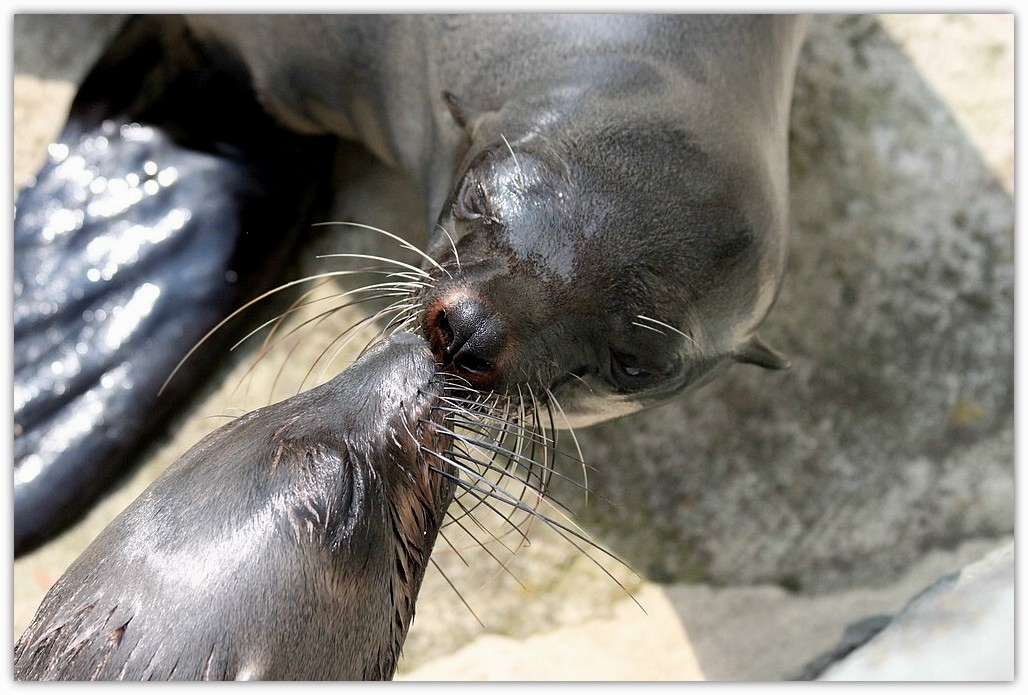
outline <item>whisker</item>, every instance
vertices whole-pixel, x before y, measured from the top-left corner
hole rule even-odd
[[[269,344],[265,351],[265,355],[293,334],[322,322],[339,311],[379,299],[383,296],[389,296],[380,294],[364,297],[360,297],[326,309],[313,316],[302,321],[277,338],[274,343]],[[340,338],[357,332],[365,325],[376,318],[379,311],[351,326],[327,346],[315,360],[298,386],[297,393],[301,390],[313,372],[315,366],[324,359],[329,350]],[[368,287],[342,293],[331,298],[335,300],[375,289]],[[300,346],[296,344],[290,351],[289,356]],[[277,377],[272,386],[274,389],[277,384]]]
[[[283,291],[301,284],[329,278],[349,276],[368,272],[361,270],[345,270],[343,271],[334,271],[310,276],[285,283],[263,293],[245,303],[220,321],[201,338],[196,343],[176,365],[169,375],[164,381],[158,393],[161,394],[183,365],[196,351],[218,331],[237,317],[257,304]]]
[[[377,227],[356,222],[342,221],[335,222],[324,222],[316,223],[312,226],[331,226],[335,225],[348,226],[372,231],[386,236],[396,241],[403,247],[414,253],[428,262],[442,272],[449,276],[450,274],[429,255],[425,252],[401,237],[392,233]],[[424,276],[427,276],[424,270],[420,269],[415,269]]]
[[[643,608],[619,579],[595,557],[587,548],[588,547],[613,560],[630,570],[631,568],[611,552],[600,546],[574,524],[569,525],[551,518],[538,512],[537,508],[528,506],[504,490],[494,490],[499,494],[490,495],[490,499],[498,502],[507,504],[516,509],[528,513],[533,520],[537,520],[555,532],[563,539],[586,557],[605,574],[627,593],[640,608]],[[431,450],[425,452],[436,456],[453,464],[453,461]]]
[[[524,173],[513,149],[506,137],[501,132],[501,137],[511,155],[516,167],[521,184],[524,185],[525,181]]]
[[[481,628],[485,629],[486,626],[464,597],[442,569],[436,560],[430,556],[429,561],[437,569],[444,580],[454,592],[465,607],[469,611]]]
[[[664,334],[658,327],[666,329],[681,336],[691,342],[694,346],[699,347],[698,343],[692,336],[681,330],[667,323],[654,318],[641,315],[637,315],[636,318],[654,325],[639,323],[633,320],[632,325],[651,330],[663,335]]]
[[[301,387],[313,373],[315,364],[323,363],[325,368],[332,363],[361,332],[366,327],[373,324],[380,319],[382,315],[391,312],[390,307],[385,307],[374,313],[364,317],[338,335],[327,345],[323,348],[315,361],[308,370],[304,378],[301,382]],[[383,294],[377,296],[365,298],[348,303],[344,306],[351,305],[382,298]],[[379,331],[358,354],[363,354],[372,343],[382,336],[383,331]],[[331,357],[326,357],[331,351]]]
[[[438,471],[451,479],[457,485],[461,492],[470,494],[474,499],[474,504],[470,507],[464,504],[462,495],[455,496],[454,504],[461,509],[461,514],[455,516],[451,509],[448,513],[448,523],[455,523],[480,545],[485,546],[464,523],[465,518],[502,545],[510,555],[515,555],[519,547],[529,543],[528,537],[511,519],[511,514],[500,511],[490,500],[498,500],[497,491],[503,491],[498,486],[493,489],[479,487],[478,485],[463,479],[461,475]],[[502,521],[509,532],[517,533],[521,538],[516,548],[507,547],[500,537],[486,527],[482,521],[474,515],[475,509],[481,506],[493,513]],[[459,473],[463,473],[473,478],[480,477],[461,463],[466,457],[458,455],[456,451],[450,451],[448,456],[427,449],[425,453],[446,462]],[[487,553],[496,561],[503,564],[488,548]]]
[[[551,476],[556,475],[561,479],[576,487],[582,487],[582,483],[555,470],[551,462],[540,464],[532,458],[503,446],[494,441],[471,440],[457,433],[451,433],[455,440],[475,451],[482,453],[482,448],[504,457],[513,462],[523,464],[526,474],[524,479],[513,474],[503,466],[492,464],[475,457],[474,454],[465,454],[455,451],[453,455],[475,465],[498,474],[502,477],[515,481],[527,490],[531,490],[537,497],[544,498]],[[558,507],[569,513],[571,512],[563,503],[547,498],[549,503]],[[491,481],[485,481],[492,487]],[[492,456],[488,460],[492,460],[496,457]],[[533,477],[538,483],[532,482]],[[547,448],[551,453],[553,448]]]
[[[586,494],[585,503],[588,503],[588,499],[589,491],[587,466],[585,464],[585,459],[574,430],[565,412],[557,399],[548,387],[544,389],[548,402],[552,402],[555,405],[564,421],[567,430],[573,442],[577,455],[577,459],[581,464],[583,478],[583,482],[582,486]]]
[[[512,420],[509,416],[499,415],[484,411],[474,413],[475,420],[473,424],[470,419],[460,423],[469,428],[475,428],[484,436],[489,436],[486,432],[509,433],[519,438],[536,441],[543,446],[552,446],[552,441],[546,438],[544,434]],[[452,403],[450,398],[444,396],[441,400],[449,406],[448,412],[455,414],[466,414],[469,404],[458,401]]]
[[[343,258],[354,259],[373,260],[403,268],[416,273],[420,271],[423,273],[420,269],[412,265],[398,260],[372,254],[354,253],[336,253],[332,254],[322,254],[315,257],[320,260],[335,258]]]
[[[392,287],[394,283],[380,283],[373,285],[363,286],[329,296],[319,297],[303,302],[299,300],[291,305],[287,310],[263,323],[248,333],[234,344],[231,349],[237,349],[244,343],[268,326],[279,323],[290,314],[296,313],[319,302],[335,301],[340,298],[374,289]],[[332,308],[323,314],[327,314],[353,306],[358,302],[352,302]],[[300,299],[311,294],[315,290],[324,284],[325,280],[316,287],[302,295]],[[297,330],[294,328],[288,335]],[[270,334],[265,342],[271,338]]]
[[[455,258],[455,263],[459,273],[461,270],[461,266],[459,254],[456,243],[450,233],[441,225],[437,224],[436,226],[448,239]]]
[[[493,512],[501,520],[507,522],[506,526],[511,531],[518,534],[527,543],[527,534],[515,524],[509,523],[511,518],[508,513],[500,511],[492,502],[504,503],[513,508],[512,511],[535,510],[526,506],[505,489],[491,482],[457,462],[464,458],[451,451],[449,458],[428,449],[426,452],[451,465],[462,473],[478,479],[479,482],[486,483],[487,487],[483,488],[474,483],[465,480],[460,476],[455,476],[454,481],[461,489],[472,494],[475,499],[475,507],[483,506]],[[466,513],[458,518],[466,518],[482,528],[481,521],[474,516],[471,509],[463,508]],[[507,546],[497,536],[493,535],[494,539],[501,543],[509,553],[515,554],[516,550]]]

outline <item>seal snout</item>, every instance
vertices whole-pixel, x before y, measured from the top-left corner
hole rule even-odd
[[[452,371],[480,386],[490,386],[497,378],[497,364],[507,342],[507,332],[495,311],[486,303],[477,297],[464,291],[457,291],[443,296],[430,304],[426,317],[426,333],[436,358],[442,365],[443,369]]]

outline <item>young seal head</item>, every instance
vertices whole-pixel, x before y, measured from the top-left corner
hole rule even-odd
[[[178,460],[100,534],[51,589],[13,651],[16,679],[241,679],[338,680],[391,678],[414,611],[414,605],[434,542],[455,489],[446,451],[451,445],[438,404],[444,389],[431,353],[422,339],[402,332],[371,348],[352,366],[324,385],[240,417],[209,435]]]

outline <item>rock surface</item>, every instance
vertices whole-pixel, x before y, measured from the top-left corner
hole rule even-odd
[[[899,681],[908,680],[937,681],[982,680],[1012,681],[1015,676],[1015,565],[1014,544],[1010,543],[960,571],[942,578],[920,594],[870,641],[845,658],[832,665],[820,676],[820,680],[841,681]]]

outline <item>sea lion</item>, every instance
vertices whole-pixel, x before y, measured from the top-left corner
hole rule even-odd
[[[445,385],[426,342],[408,333],[399,333],[369,349],[358,361],[326,384],[240,417],[210,434],[174,463],[108,526],[56,582],[14,648],[14,678],[43,680],[232,679],[345,680],[391,678],[414,613],[415,603],[433,545],[455,490],[452,439],[445,421]]]
[[[559,412],[562,426],[586,425],[666,401],[738,361],[779,369],[788,363],[756,334],[778,294],[786,251],[788,117],[794,70],[806,20],[792,15],[489,15],[248,15],[136,18],[116,37],[83,84],[52,160],[18,201],[15,229],[15,551],[31,548],[80,512],[173,405],[190,391],[190,369],[158,400],[159,384],[196,339],[246,296],[245,278],[268,279],[260,265],[309,218],[325,184],[334,141],[355,140],[410,179],[426,202],[430,282],[418,291],[409,313],[445,367],[487,393],[519,394]],[[124,253],[117,236],[141,239],[140,253]]]

